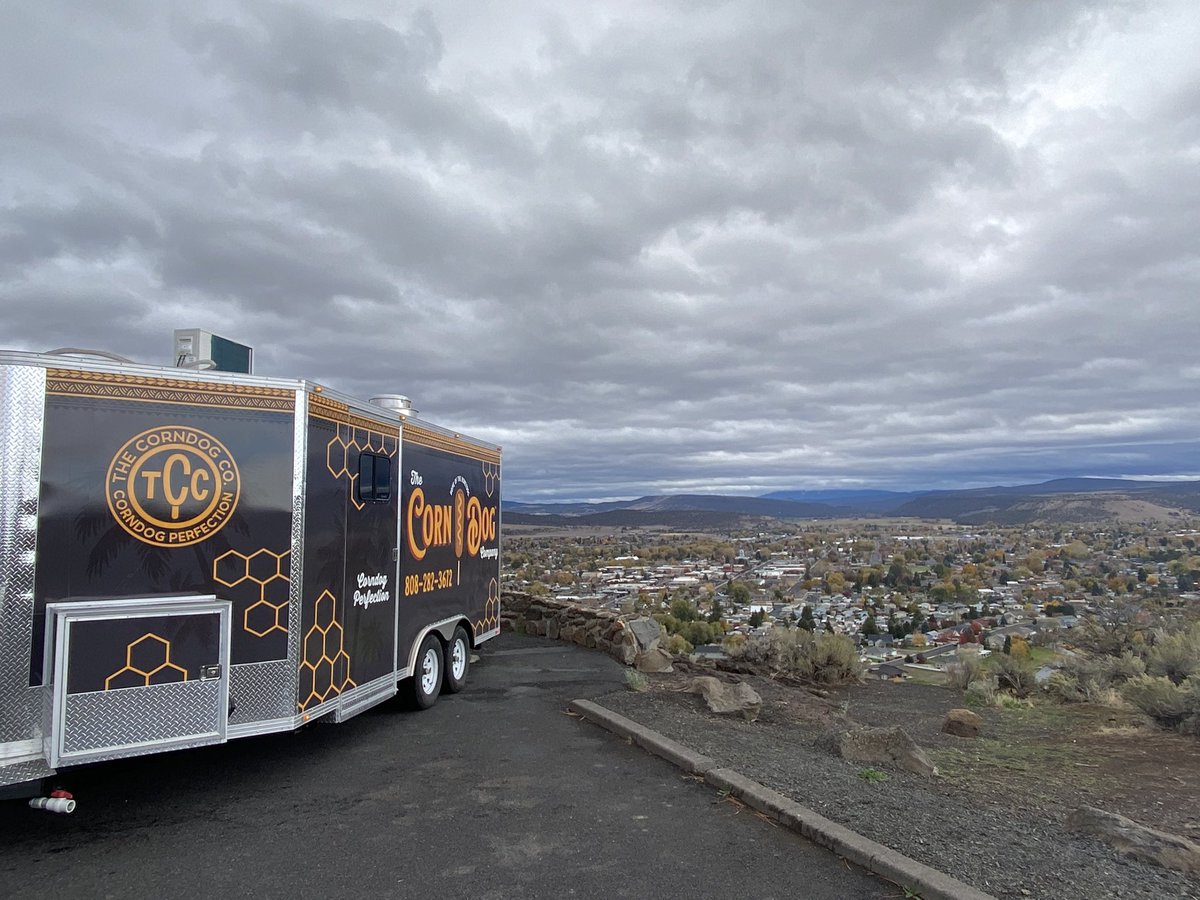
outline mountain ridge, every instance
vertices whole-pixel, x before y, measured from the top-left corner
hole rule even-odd
[[[1074,477],[1022,485],[1001,485],[971,489],[899,492],[867,489],[783,490],[762,495],[680,494],[649,495],[626,501],[547,503],[504,502],[505,520],[511,524],[627,525],[705,523],[713,526],[750,518],[811,519],[888,516],[949,519],[964,524],[1024,524],[1048,522],[1160,519],[1200,513],[1200,480],[1166,481]]]

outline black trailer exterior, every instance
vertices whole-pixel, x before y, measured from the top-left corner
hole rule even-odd
[[[0,354],[0,786],[40,779],[61,765],[213,743],[237,737],[292,729],[319,718],[339,722],[391,696],[421,663],[435,663],[437,677],[416,678],[418,702],[433,702],[444,663],[465,665],[465,650],[498,633],[500,455],[497,448],[302,381],[85,362],[34,354]],[[420,656],[434,646],[439,658]]]

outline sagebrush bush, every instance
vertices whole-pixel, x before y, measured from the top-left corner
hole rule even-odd
[[[1168,677],[1146,674],[1130,679],[1122,689],[1121,694],[1127,701],[1160,724],[1172,728],[1178,728],[1187,720],[1200,715],[1200,690],[1193,684],[1186,687],[1174,684]]]
[[[1155,635],[1155,640],[1147,655],[1146,662],[1146,670],[1149,675],[1167,677],[1174,685],[1180,685],[1189,677],[1195,674],[1200,674],[1200,622],[1188,629],[1170,633],[1160,632]]]
[[[1093,694],[1088,691],[1090,683],[1081,681],[1079,677],[1071,671],[1060,670],[1053,673],[1047,683],[1046,688],[1051,695],[1064,702],[1096,702],[1097,693]]]
[[[1189,715],[1179,724],[1178,728],[1182,733],[1200,737],[1200,673],[1187,679],[1181,687],[1185,694]]]
[[[798,669],[798,673],[818,683],[830,685],[842,684],[861,680],[864,668],[856,647],[851,639],[843,635],[825,633],[817,635],[811,653]]]
[[[863,665],[853,643],[847,636],[827,633],[814,634],[799,628],[773,628],[767,636],[750,639],[740,644],[727,646],[726,651],[733,657],[765,665],[778,672],[792,675],[821,684],[833,685],[862,680]]]
[[[641,673],[631,669],[627,669],[624,673],[625,680],[628,687],[632,690],[638,692],[647,692],[650,688],[650,682],[647,676]]]
[[[1067,702],[1110,703],[1114,688],[1118,688],[1132,678],[1145,674],[1146,666],[1140,658],[1127,650],[1119,656],[1081,656],[1068,657],[1063,664],[1063,668],[1052,676],[1047,686],[1049,691],[1060,699]]]
[[[1146,673],[1146,663],[1131,650],[1126,650],[1119,656],[1104,657],[1102,661],[1106,668],[1109,684],[1122,684],[1130,679]]]
[[[970,683],[965,690],[964,699],[968,706],[990,707],[996,704],[996,688],[994,682],[990,679],[981,678]]]
[[[956,662],[949,664],[946,669],[949,685],[961,691],[966,691],[970,685],[980,677],[981,667],[978,655],[960,655]]]

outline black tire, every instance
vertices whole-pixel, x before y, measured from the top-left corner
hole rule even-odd
[[[442,690],[448,694],[456,694],[465,688],[470,664],[471,646],[467,631],[461,625],[456,628],[452,640],[446,647],[443,683]]]
[[[436,703],[442,686],[444,671],[444,651],[440,640],[436,634],[431,633],[422,641],[412,677],[407,680],[407,690],[408,698],[414,707],[422,710],[430,708]]]

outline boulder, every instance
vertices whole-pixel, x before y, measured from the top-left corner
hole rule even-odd
[[[1122,816],[1091,807],[1080,807],[1071,812],[1067,820],[1067,826],[1073,830],[1098,836],[1124,856],[1158,865],[1200,877],[1200,845],[1186,838],[1146,827]]]
[[[947,714],[942,727],[942,732],[960,737],[973,738],[977,736],[983,721],[981,717],[971,710],[958,708],[950,710]]]
[[[727,684],[711,676],[700,676],[692,679],[687,691],[702,695],[710,711],[719,714],[732,715],[737,714],[749,721],[754,721],[761,711],[762,699],[750,686],[743,683]]]
[[[876,764],[928,777],[936,774],[936,769],[925,753],[901,727],[894,726],[882,728],[862,727],[826,733],[818,742],[818,746],[850,762],[864,764]]]
[[[637,641],[632,632],[625,628],[619,637],[615,652],[618,659],[625,665],[631,665],[635,662],[638,651]]]
[[[673,671],[673,656],[661,647],[655,647],[652,649],[637,653],[633,666],[640,672],[649,673],[664,673]]]
[[[637,640],[638,648],[643,651],[652,649],[657,646],[661,638],[662,629],[660,624],[654,619],[647,617],[642,617],[626,623]]]
[[[555,640],[559,639],[560,628],[560,624],[557,618],[551,618],[546,620],[546,625],[545,636],[550,639]]]

